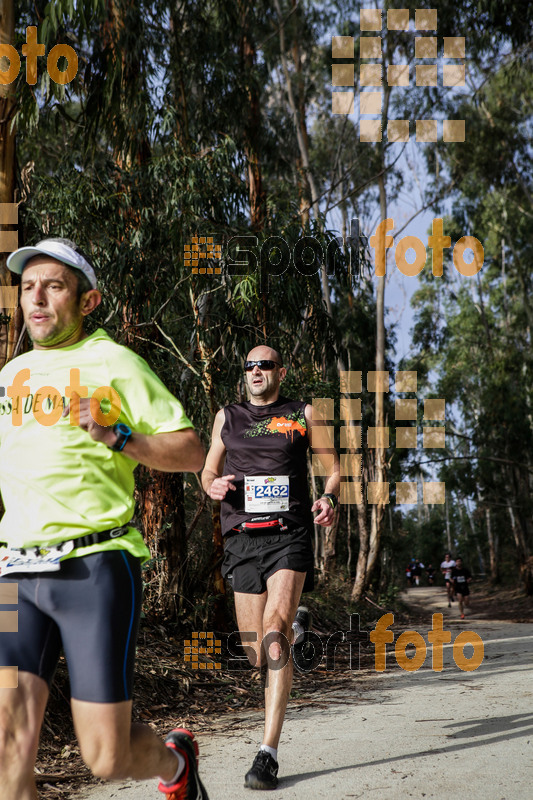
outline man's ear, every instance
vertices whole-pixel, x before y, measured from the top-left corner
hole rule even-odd
[[[83,294],[80,299],[80,310],[83,316],[86,316],[96,309],[103,299],[98,289],[91,289],[91,290]]]

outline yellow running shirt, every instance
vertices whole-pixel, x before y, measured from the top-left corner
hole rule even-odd
[[[112,387],[120,398],[120,415],[117,421],[127,424],[135,433],[152,434],[176,431],[193,427],[181,404],[167,389],[142,358],[126,347],[116,344],[102,328],[73,346],[48,350],[33,350],[10,361],[0,372],[0,487],[5,513],[0,522],[0,541],[17,548],[57,543],[129,523],[133,513],[134,470],[138,462],[93,440],[89,433],[70,423],[70,415],[46,425],[59,416],[60,395],[65,403],[66,390],[71,384],[71,369],[78,370],[79,384],[88,388],[88,398],[100,387]],[[100,551],[122,549],[144,559],[150,556],[140,532],[131,527],[125,536],[73,551],[68,557],[77,557]],[[18,377],[19,384],[30,370],[23,387],[29,387],[29,396],[9,399],[9,388],[22,370],[27,371]],[[102,413],[109,411],[110,404],[103,400],[101,407]]]

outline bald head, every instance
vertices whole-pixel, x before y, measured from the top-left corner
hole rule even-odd
[[[264,345],[260,345],[252,349],[248,354],[246,360],[258,360],[265,359],[274,361],[281,366],[283,365],[283,360],[280,353],[272,348]]]

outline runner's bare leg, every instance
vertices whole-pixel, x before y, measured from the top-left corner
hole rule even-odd
[[[267,598],[267,591],[260,594],[251,594],[239,592],[234,593],[235,610],[238,628],[241,634],[242,642],[251,664],[259,669],[265,662],[264,654],[261,647],[263,635],[263,619]]]
[[[37,800],[38,796],[34,775],[34,767],[37,755],[39,737],[49,692],[46,682],[37,676],[21,670],[18,674],[18,688],[0,688],[0,774],[1,796],[7,800]]]
[[[131,778],[135,780],[157,777],[170,782],[177,771],[178,763],[175,755],[154,732],[149,726],[131,722],[132,702],[100,703],[83,701],[72,699],[71,703],[74,725],[83,759],[95,775],[108,780],[112,779]]]
[[[263,629],[265,637],[269,632],[280,632],[286,637],[285,648],[293,642],[292,624],[300,599],[306,574],[289,570],[279,570],[270,577],[267,582],[268,596],[264,614]],[[264,744],[277,748],[285,715],[286,708],[292,685],[293,675],[293,663],[291,653],[282,652],[282,646],[279,641],[273,641],[268,649],[272,665],[282,657],[284,662],[288,658],[287,663],[280,669],[268,669],[265,691],[265,719]]]
[[[257,633],[257,643],[244,642],[248,647],[253,646],[256,654],[264,636],[271,632],[283,633],[289,645],[292,644],[292,624],[299,602],[306,574],[285,569],[276,571],[267,581],[267,592],[259,595],[235,593],[235,606],[239,630]],[[265,726],[263,744],[277,749],[288,699],[292,685],[293,669],[292,658],[290,654],[285,666],[279,669],[268,669],[265,690]],[[280,659],[282,647],[273,637],[269,649],[270,660],[273,665]],[[260,663],[265,663],[265,656],[263,652]]]

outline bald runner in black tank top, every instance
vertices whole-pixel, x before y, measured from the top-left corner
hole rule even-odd
[[[306,455],[309,444],[304,402],[290,400],[280,396],[275,402],[260,406],[247,402],[230,405],[225,408],[225,421],[220,434],[226,450],[224,474],[234,474],[236,491],[228,492],[221,505],[221,523],[224,536],[243,522],[264,521],[281,517],[299,525],[311,526],[313,521],[308,488]],[[246,511],[246,496],[250,499],[251,485],[246,493],[245,477],[255,476],[283,476],[288,478],[288,508],[282,511]],[[276,490],[283,493],[283,487]]]
[[[302,591],[312,588],[314,566],[311,536],[314,524],[328,527],[333,523],[340,482],[339,462],[324,421],[313,416],[312,405],[280,397],[280,386],[287,374],[281,354],[267,345],[258,345],[250,350],[244,364],[245,379],[251,401],[231,405],[219,410],[214,420],[211,444],[202,475],[202,485],[211,499],[221,502],[221,523],[225,541],[222,574],[233,585],[236,616],[247,656],[254,667],[266,666],[265,697],[265,725],[262,745],[245,777],[245,786],[252,789],[274,789],[277,784],[277,750],[292,682],[293,662],[303,650],[310,622],[308,609],[298,606]],[[311,444],[325,471],[324,494],[311,504],[307,480],[307,451]]]

